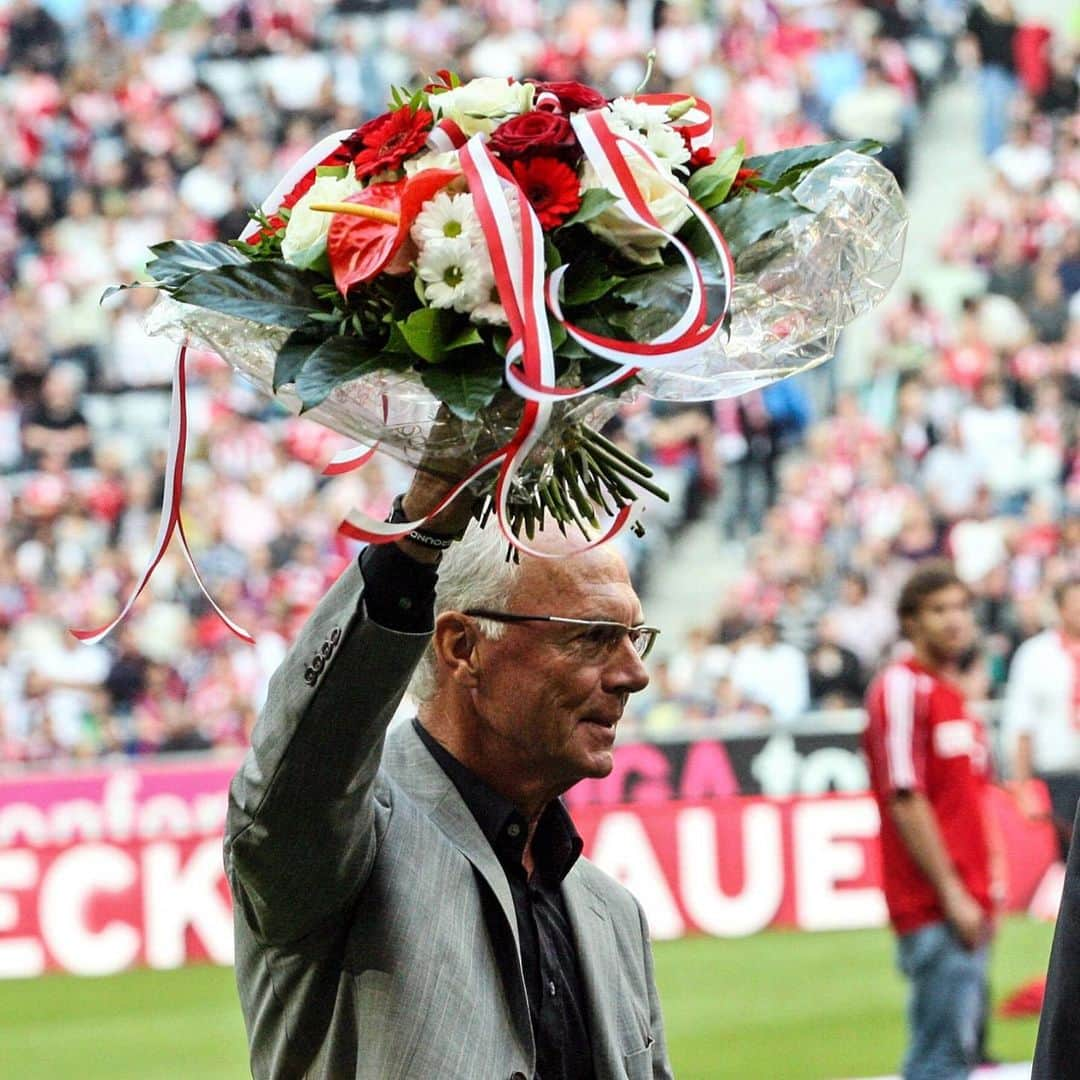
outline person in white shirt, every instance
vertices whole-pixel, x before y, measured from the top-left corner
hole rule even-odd
[[[1015,125],[1009,140],[998,148],[991,156],[991,163],[997,171],[1014,190],[1024,193],[1035,191],[1051,176],[1053,169],[1053,157],[1049,149],[1034,140],[1029,121],[1021,121]]]
[[[809,708],[809,678],[805,655],[797,648],[780,640],[776,623],[765,622],[736,651],[729,672],[732,684],[744,700],[763,709],[776,724],[790,724]]]
[[[1018,648],[1010,668],[1004,708],[1004,732],[1011,755],[1012,769],[1023,808],[1032,816],[1039,812],[1029,781],[1038,778],[1048,787],[1054,819],[1065,855],[1080,792],[1080,577],[1070,577],[1057,587],[1055,595],[1060,624],[1029,639]]]

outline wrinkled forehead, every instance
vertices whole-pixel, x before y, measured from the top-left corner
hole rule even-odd
[[[522,556],[520,571],[509,599],[510,610],[541,614],[555,614],[637,621],[641,614],[640,603],[631,583],[626,565],[621,556],[610,547],[600,547],[587,551],[550,559]]]

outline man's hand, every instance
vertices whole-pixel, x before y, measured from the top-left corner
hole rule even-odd
[[[943,890],[941,896],[942,904],[946,918],[964,945],[969,949],[973,950],[981,946],[988,940],[990,933],[990,924],[982,907],[971,895],[958,879],[953,879]]]
[[[419,520],[432,513],[448,494],[469,472],[475,463],[474,457],[457,460],[441,459],[437,462],[421,462],[403,499],[402,506],[409,520]],[[452,535],[462,531],[470,522],[478,496],[469,488],[463,491],[445,508],[426,522],[422,530],[430,533]],[[439,551],[404,538],[397,543],[407,554],[418,561],[436,563],[440,557]],[[453,435],[453,428],[461,423],[442,405],[431,432],[442,443]],[[465,439],[460,438],[460,444],[465,451]]]

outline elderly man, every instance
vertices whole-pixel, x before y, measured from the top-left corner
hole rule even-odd
[[[448,543],[469,519],[468,501],[461,498],[411,538],[367,550],[324,597],[276,675],[249,754],[231,787],[225,860],[235,900],[237,976],[256,1077],[488,1080],[670,1077],[645,919],[633,896],[579,855],[582,844],[558,796],[580,779],[610,772],[615,731],[628,697],[649,681],[642,660],[657,631],[641,625],[641,608],[621,560],[606,548],[552,559],[505,560],[505,540],[474,525],[459,546]],[[390,520],[417,520],[440,501],[445,485],[420,473]],[[386,731],[418,664],[419,718]]]

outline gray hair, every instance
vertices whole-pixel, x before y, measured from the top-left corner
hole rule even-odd
[[[505,608],[521,570],[520,564],[514,559],[507,559],[508,543],[492,517],[484,529],[475,521],[471,523],[462,540],[451,547],[441,560],[436,591],[435,616],[447,611],[463,611],[473,608]],[[429,643],[414,673],[409,688],[410,695],[420,704],[430,702],[437,690],[438,669],[433,643]],[[498,640],[505,632],[505,625],[491,620],[476,619],[481,630],[487,637]]]

